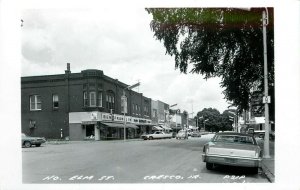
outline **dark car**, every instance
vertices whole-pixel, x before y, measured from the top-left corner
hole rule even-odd
[[[32,147],[30,146],[35,145],[37,147],[41,146],[41,144],[46,142],[46,139],[43,137],[32,137],[25,135],[27,134],[22,133],[21,138],[21,145],[27,148]]]
[[[196,131],[195,131],[191,133],[191,137],[201,137],[201,136],[200,132]]]

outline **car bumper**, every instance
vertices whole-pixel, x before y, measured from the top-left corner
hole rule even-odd
[[[37,144],[41,144],[47,142],[44,140],[35,140],[33,141],[30,142],[34,145]]]
[[[235,166],[248,167],[261,167],[261,158],[253,158],[235,157],[219,155],[208,155],[202,154],[202,161],[210,163],[225,165]]]

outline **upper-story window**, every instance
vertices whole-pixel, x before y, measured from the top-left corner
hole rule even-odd
[[[53,94],[53,109],[58,109],[59,107],[59,96],[57,94]]]
[[[95,91],[91,91],[90,93],[89,91],[89,98],[90,102],[89,100],[89,106],[92,107],[96,107],[96,92]]]
[[[109,110],[113,109],[114,111],[115,105],[115,100],[114,95],[112,91],[108,91],[106,95],[106,108]]]
[[[88,99],[87,92],[83,92],[83,100],[84,98],[83,102],[84,100],[83,104],[84,102],[84,107],[87,107],[88,105]]]
[[[39,95],[31,95],[30,98],[30,110],[33,111],[37,110],[41,110],[41,96]]]
[[[98,106],[101,107],[102,107],[102,95],[103,97],[102,91],[99,91],[98,94]]]

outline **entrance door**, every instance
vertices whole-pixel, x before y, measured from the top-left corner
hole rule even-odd
[[[88,124],[90,125],[86,125],[86,137],[95,137],[95,128],[94,124]]]

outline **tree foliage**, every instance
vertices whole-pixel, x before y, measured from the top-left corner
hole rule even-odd
[[[204,109],[196,114],[198,115],[194,117],[197,118],[198,118],[198,126],[203,129],[204,129],[204,121],[205,123],[205,130],[208,131],[218,132],[219,131],[231,131],[233,122],[231,120],[230,122],[228,110],[225,111],[221,114],[217,109],[213,108],[204,108]]]
[[[205,79],[212,77],[220,77],[221,81],[220,86],[224,89],[223,93],[226,99],[241,110],[248,109],[251,96],[251,88],[259,81],[259,90],[263,91],[263,46],[262,23],[261,18],[263,9],[256,8],[248,11],[230,8],[150,8],[146,11],[153,16],[150,26],[157,40],[162,41],[166,50],[166,54],[174,56],[175,62],[175,68],[179,68],[181,72],[185,73],[189,72],[203,75]],[[268,7],[269,22],[267,29],[267,41],[269,80],[270,87],[273,87],[274,81],[274,48],[273,9]],[[193,68],[188,68],[190,64]]]

